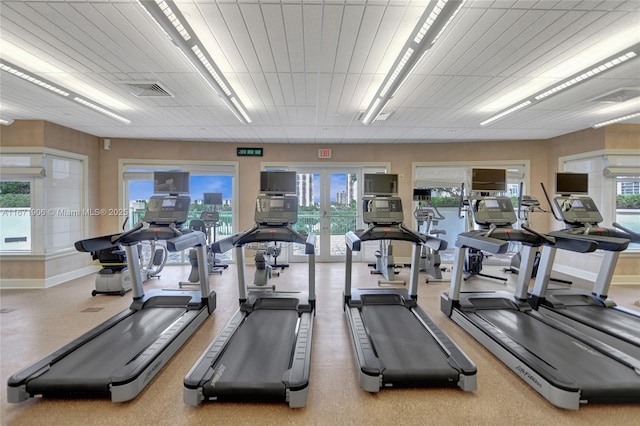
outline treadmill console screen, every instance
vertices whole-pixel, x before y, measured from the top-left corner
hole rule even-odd
[[[404,219],[403,214],[403,210],[401,200],[399,197],[363,197],[363,219],[366,224],[379,224],[383,225],[390,224],[398,224],[402,223]]]
[[[475,222],[479,225],[489,225],[493,224],[497,226],[503,225],[501,226],[511,225],[517,222],[517,218],[512,205],[511,200],[507,197],[477,197],[471,199],[471,211]]]
[[[298,200],[297,196],[273,196],[266,195],[257,197],[254,218],[255,222],[262,225],[279,225],[294,224],[297,222],[298,210]]]
[[[176,203],[176,199],[174,198],[166,198],[162,200],[162,209],[167,210],[165,209],[170,209],[175,208]]]
[[[177,225],[183,225],[187,220],[190,203],[190,196],[152,196],[149,201],[147,206],[147,210],[143,219],[145,222],[156,225],[167,225],[174,223]]]
[[[559,196],[554,199],[554,202],[564,222],[570,225],[579,225],[596,224],[603,221],[603,219],[595,203],[591,197],[585,196]]]

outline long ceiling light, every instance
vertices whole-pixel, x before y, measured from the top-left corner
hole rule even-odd
[[[26,70],[3,59],[0,59],[0,70],[36,85],[64,98],[72,100],[84,106],[101,113],[111,118],[129,125],[130,120],[121,116],[108,108],[93,101],[86,97],[72,91]]]
[[[425,54],[429,50],[456,15],[464,2],[464,0],[432,0],[426,8],[395,61],[390,71],[386,76],[364,114],[361,122],[368,124],[372,123],[384,109]]]
[[[592,124],[592,128],[598,128],[612,124],[628,120],[632,118],[638,117],[640,116],[640,112],[634,112],[636,113],[628,114],[623,116],[608,120],[597,123],[593,125]]]
[[[513,105],[503,110],[499,113],[481,122],[480,125],[484,126],[492,123],[510,114],[554,96],[561,92],[602,74],[637,57],[640,53],[640,42],[632,46],[582,70],[571,76],[527,98],[517,102]]]
[[[139,0],[139,2],[161,28],[180,49],[197,71],[239,120],[244,123],[252,123],[244,105],[208,52],[176,5],[172,0]]]

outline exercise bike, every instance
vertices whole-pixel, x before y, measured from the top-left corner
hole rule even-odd
[[[90,295],[95,296],[99,294],[118,295],[123,296],[128,291],[132,289],[132,279],[129,268],[127,266],[127,258],[124,250],[120,245],[115,245],[109,248],[97,251],[91,252],[92,259],[97,260],[102,269],[97,273],[95,284],[95,288]],[[143,247],[142,243],[138,245],[140,269],[140,282],[143,283],[152,278],[158,277],[166,263],[168,253],[165,247],[159,244],[155,241],[144,242],[148,247]]]

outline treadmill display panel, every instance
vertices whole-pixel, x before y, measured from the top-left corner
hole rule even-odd
[[[184,224],[187,220],[190,204],[190,196],[152,196],[148,203],[146,212],[143,220],[148,223],[153,224],[162,224],[167,225],[173,223],[180,225]]]
[[[554,202],[564,222],[570,225],[577,225],[596,224],[603,221],[603,219],[595,203],[591,197],[583,196],[559,196],[554,199]]]
[[[475,222],[479,225],[488,225],[492,224],[497,225],[511,225],[517,221],[517,219],[511,201],[508,197],[480,197],[471,199],[472,213]]]
[[[403,214],[403,210],[401,200],[399,197],[365,197],[363,200],[363,219],[366,224],[398,224],[402,223],[404,219]]]
[[[298,200],[297,196],[259,196],[256,201],[256,207],[254,217],[255,223],[266,225],[276,225],[295,224],[297,221],[298,207]]]

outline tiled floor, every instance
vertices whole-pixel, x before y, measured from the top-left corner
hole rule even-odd
[[[640,405],[585,405],[577,411],[568,411],[555,408],[512,373],[494,356],[442,313],[439,308],[439,295],[448,290],[449,282],[420,283],[419,303],[440,327],[462,348],[478,367],[478,389],[471,393],[453,389],[388,389],[372,395],[359,388],[341,300],[344,284],[344,265],[340,263],[318,263],[316,268],[317,286],[317,314],[314,327],[311,384],[307,407],[293,410],[285,404],[236,403],[206,403],[198,407],[187,406],[182,399],[184,376],[237,308],[236,270],[233,265],[221,275],[211,275],[211,284],[218,296],[218,308],[137,398],[127,403],[112,403],[107,400],[49,400],[38,398],[16,404],[6,403],[6,385],[8,377],[129,306],[131,296],[90,296],[94,277],[90,276],[44,290],[1,290],[0,295],[2,424],[20,425],[173,424],[430,424],[436,425],[457,424],[581,424],[639,424]],[[306,264],[294,264],[272,281],[282,290],[293,288],[300,289],[306,285]],[[177,282],[187,277],[188,267],[166,267],[161,278],[147,282],[146,288],[177,287]],[[640,311],[634,303],[640,298],[640,285],[613,287],[611,297],[623,306]],[[370,275],[366,264],[354,264],[354,282],[358,287],[376,286],[377,276]],[[475,277],[464,285],[465,290],[506,288],[501,282]],[[498,266],[487,266],[487,273],[503,274]],[[409,268],[401,270],[399,277],[408,278]],[[515,280],[513,275],[508,275],[507,286],[512,286]]]

